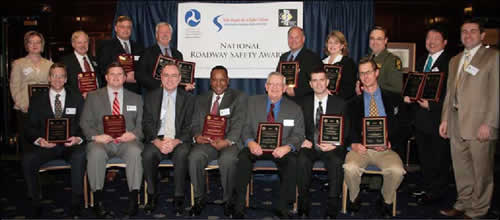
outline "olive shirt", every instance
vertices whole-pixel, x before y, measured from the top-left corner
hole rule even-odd
[[[391,53],[386,49],[385,49],[373,58],[377,65],[380,70],[378,81],[379,86],[384,89],[399,94],[401,94],[402,89],[403,85],[403,74],[401,70],[402,64],[400,58],[395,55]]]
[[[48,83],[49,69],[53,62],[46,59],[42,57],[39,64],[33,64],[30,59],[24,57],[18,59],[14,61],[12,65],[12,69],[10,77],[10,90],[12,97],[14,101],[14,109],[19,110],[26,113],[28,109],[29,104],[29,100],[28,85],[33,84],[44,84]]]

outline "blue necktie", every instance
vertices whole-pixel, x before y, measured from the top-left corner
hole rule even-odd
[[[433,61],[432,56],[429,56],[428,60],[427,58],[427,63],[425,67],[424,72],[430,72],[432,67],[432,63]]]

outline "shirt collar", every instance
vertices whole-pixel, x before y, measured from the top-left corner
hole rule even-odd
[[[433,54],[429,54],[429,56],[431,56],[433,60],[434,63],[444,51],[444,49],[441,50]]]
[[[60,94],[61,97],[65,97],[66,93],[66,92],[64,88],[58,93],[54,90],[51,88],[50,87],[49,92],[50,97],[54,97],[58,94]]]
[[[163,89],[163,94],[165,98],[166,96],[171,95],[172,97],[176,97],[177,91],[177,90],[176,88],[173,92],[169,92],[165,89]]]
[[[83,55],[83,56],[78,53],[75,51],[74,52],[74,53],[79,61],[84,59],[83,58],[83,57],[87,57],[85,58],[89,61],[87,62],[91,62],[88,60],[87,54]]]
[[[465,51],[469,51],[470,57],[470,58],[474,57],[475,53],[477,52],[482,45],[483,44],[480,44],[475,47],[469,50],[465,49],[464,52],[465,55]]]

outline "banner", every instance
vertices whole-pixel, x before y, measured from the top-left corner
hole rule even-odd
[[[222,65],[228,68],[229,78],[266,78],[270,72],[275,71],[281,54],[288,51],[287,34],[289,28],[293,26],[303,27],[303,2],[283,2],[240,4],[206,3],[189,2],[178,4],[178,49],[184,54],[184,60],[196,63],[195,78],[210,78],[210,69],[217,65]]]

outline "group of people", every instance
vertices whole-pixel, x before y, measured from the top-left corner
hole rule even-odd
[[[448,34],[438,27],[429,28],[426,37],[427,55],[418,60],[416,70],[420,72],[444,72],[447,79],[438,102],[422,100],[411,101],[408,97],[402,97],[403,79],[400,59],[387,50],[387,31],[379,26],[371,30],[369,41],[371,53],[356,64],[348,55],[347,43],[341,31],[331,31],[325,42],[326,59],[321,60],[316,53],[304,47],[305,35],[301,27],[291,27],[288,32],[289,51],[280,56],[280,61],[294,61],[299,63],[297,87],[288,87],[281,72],[270,72],[265,83],[266,94],[251,96],[229,87],[229,72],[222,64],[213,67],[210,74],[210,90],[196,96],[188,92],[195,88],[195,84],[179,85],[181,78],[177,65],[168,64],[161,71],[161,80],[154,79],[152,75],[158,55],[163,55],[182,60],[182,53],[169,46],[173,29],[167,22],[156,24],[156,44],[146,49],[130,39],[133,20],[125,16],[119,16],[115,26],[116,38],[104,43],[95,58],[88,54],[88,36],[82,31],[73,32],[71,40],[74,51],[55,64],[41,57],[44,46],[43,35],[33,31],[26,33],[24,42],[28,55],[13,62],[10,85],[21,132],[27,144],[34,148],[23,156],[23,170],[33,208],[33,217],[39,217],[42,211],[37,173],[41,164],[60,157],[70,161],[72,186],[71,217],[80,215],[84,171],[88,173],[89,186],[95,197],[94,211],[97,218],[113,217],[103,205],[106,164],[110,158],[118,157],[124,160],[129,193],[129,206],[125,214],[132,217],[138,213],[137,197],[144,179],[147,184],[148,199],[143,211],[148,215],[158,209],[159,196],[158,164],[164,159],[170,159],[174,166],[174,208],[178,215],[185,214],[185,188],[188,175],[194,187],[194,203],[189,214],[200,215],[207,202],[204,168],[213,160],[217,160],[223,192],[222,198],[225,217],[245,218],[245,196],[255,160],[272,160],[277,166],[280,179],[280,192],[275,207],[276,216],[289,218],[289,207],[295,200],[296,186],[298,190],[298,216],[309,217],[312,205],[310,191],[314,161],[321,160],[328,172],[328,198],[324,218],[336,218],[340,208],[341,189],[344,179],[349,189],[349,212],[358,212],[361,207],[360,184],[364,168],[371,164],[381,169],[383,174],[383,184],[376,208],[383,217],[391,216],[397,190],[406,173],[401,158],[394,150],[400,143],[402,114],[413,114],[423,178],[421,190],[415,193],[423,205],[442,198],[452,158],[457,188],[457,201],[452,208],[440,211],[447,216],[478,218],[485,215],[489,208],[493,190],[493,159],[498,127],[499,71],[499,51],[483,46],[481,42],[485,35],[482,24],[476,20],[466,21],[461,28],[461,39],[466,49],[452,58],[445,50]],[[368,148],[363,145],[363,117],[386,117],[388,132],[387,146]],[[344,123],[342,145],[319,143],[319,118],[325,114],[343,115]],[[282,124],[281,144],[270,152],[264,151],[257,139],[259,122],[277,122]],[[70,138],[63,144],[50,143],[45,138],[46,120],[50,118],[68,118],[70,122]],[[203,134],[206,115],[224,116],[227,120],[224,138],[217,140]],[[103,116],[118,115],[125,119],[126,132],[115,138],[104,132]],[[98,90],[80,94],[76,75],[82,72],[97,72]],[[323,64],[342,65],[342,76],[337,94],[328,90],[329,80]],[[133,54],[135,65],[134,71],[126,72],[116,60],[121,53]],[[27,85],[49,82],[49,92],[28,97]],[[451,148],[445,139],[450,137]]]

